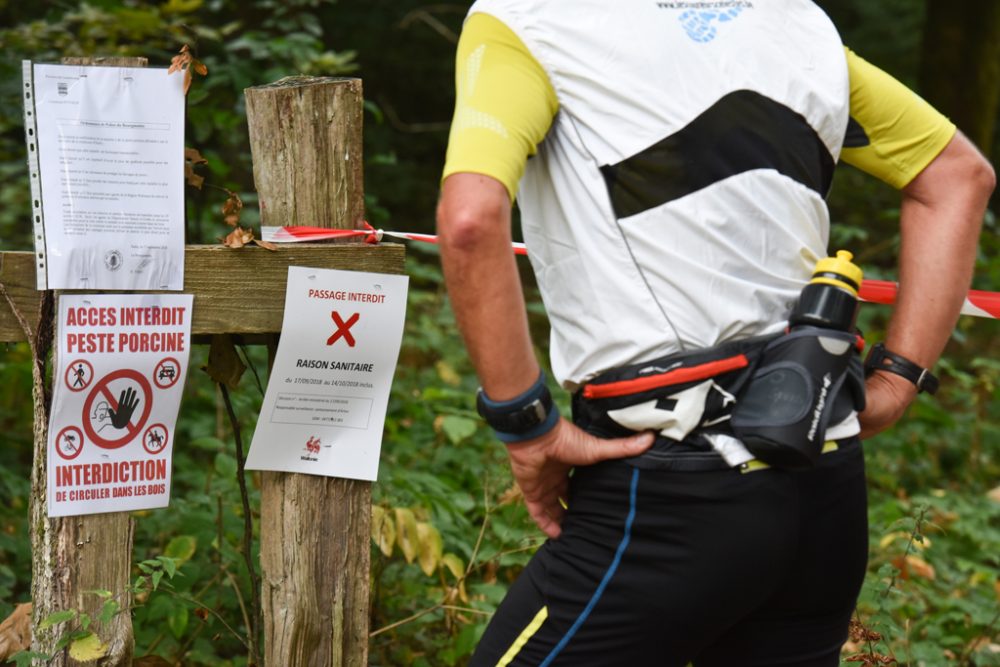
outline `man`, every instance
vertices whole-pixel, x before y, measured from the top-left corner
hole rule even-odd
[[[949,337],[971,278],[979,226],[995,179],[991,167],[953,125],[905,88],[844,48],[824,12],[806,0],[712,2],[481,0],[471,8],[458,49],[457,100],[438,213],[444,269],[456,316],[481,382],[479,409],[507,446],[514,475],[534,521],[549,536],[495,615],[472,661],[472,665],[836,665],[865,568],[867,536],[863,463],[859,441],[894,424],[914,398]],[[838,157],[902,189],[899,297],[884,344],[890,355],[866,379],[867,406],[860,415],[849,410],[827,432],[829,452],[811,470],[791,471],[750,462],[725,423],[745,376],[717,364],[734,352],[752,356],[785,328],[788,315],[817,260],[827,255],[828,215],[824,200]],[[574,416],[586,431],[562,418],[553,407],[530,340],[517,270],[510,248],[510,208],[516,194],[529,253],[552,325],[551,362],[557,380],[574,394]],[[609,386],[636,386],[677,369],[721,369],[638,402],[610,403],[602,398]]]

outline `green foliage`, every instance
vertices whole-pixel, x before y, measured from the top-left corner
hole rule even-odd
[[[192,86],[188,96],[186,143],[199,148],[208,162],[200,171],[210,185],[235,191],[247,205],[255,202],[248,136],[245,129],[244,88],[269,83],[293,73],[332,77],[357,71],[353,50],[334,51],[325,45],[322,16],[334,5],[313,0],[237,2],[233,0],[172,0],[166,3],[105,1],[51,6],[39,2],[35,10],[0,7],[0,20],[8,13],[16,14],[19,21],[1,21],[0,42],[7,56],[0,64],[0,175],[6,187],[0,189],[0,244],[6,250],[31,248],[30,211],[21,98],[21,59],[56,63],[61,56],[146,56],[150,66],[165,67],[183,44],[190,44],[197,57],[208,66],[209,75]],[[211,242],[229,231],[222,223],[220,191],[209,187],[201,191],[189,189],[187,200],[188,243]],[[252,206],[243,219],[244,224],[256,222]]]
[[[411,246],[406,269],[411,278],[409,306],[400,364],[394,380],[377,484],[373,492],[377,506],[406,509],[440,533],[442,558],[431,579],[416,561],[410,566],[403,550],[389,552],[375,537],[372,553],[373,586],[372,665],[425,664],[464,665],[495,606],[541,540],[515,492],[504,450],[478,418],[474,410],[475,377],[459,337],[446,299],[435,250]],[[433,610],[385,632],[384,628],[427,611]]]
[[[426,6],[412,0],[250,0],[95,0],[57,3],[0,3],[0,42],[8,56],[0,65],[0,248],[30,249],[29,207],[20,98],[20,58],[51,62],[63,55],[144,55],[161,67],[187,42],[210,72],[190,88],[186,140],[208,160],[199,170],[209,184],[236,191],[247,205],[244,222],[252,223],[256,205],[241,91],[292,74],[358,74],[366,81],[366,207],[370,221],[391,230],[430,231],[451,102],[453,41],[467,3]],[[517,496],[504,451],[474,413],[476,381],[445,297],[436,249],[413,245],[406,262],[411,285],[406,331],[389,407],[378,481],[373,490],[371,665],[464,665],[496,606],[542,540]],[[997,581],[1000,576],[1000,502],[986,496],[1000,477],[1000,322],[963,318],[940,369],[944,387],[937,398],[921,397],[902,424],[866,443],[870,494],[871,563],[859,607],[859,620],[882,637],[851,645],[851,652],[894,656],[901,666],[957,664],[998,665]],[[198,368],[206,363],[207,348],[195,348],[175,438],[171,509],[137,512],[133,606],[137,656],[153,654],[191,666],[246,666],[252,612],[249,561],[258,562],[256,532],[251,554],[244,554],[244,520],[233,435],[217,387]],[[30,360],[26,345],[15,345],[0,353],[0,426],[6,437],[0,452],[0,618],[30,596],[30,552],[26,522],[31,461]],[[898,241],[898,193],[849,167],[838,168],[831,198],[832,246],[854,250],[868,278],[893,278]],[[914,0],[879,2],[822,1],[857,52],[912,83],[924,3]],[[63,639],[94,651],[99,627],[125,607],[107,591],[94,591],[103,601],[95,619],[68,609],[47,620],[70,627]],[[223,234],[218,191],[188,189],[188,242],[210,241]],[[1000,236],[992,214],[986,221],[974,286],[1000,291]],[[248,376],[231,396],[243,434],[251,433],[262,401],[259,386]],[[882,338],[890,310],[866,305],[859,322],[871,341]],[[529,310],[536,341],[546,341],[544,311],[529,288]],[[266,368],[265,350],[255,346],[242,351],[254,370]],[[250,507],[259,507],[259,476],[248,474]],[[43,656],[22,651],[18,666]]]

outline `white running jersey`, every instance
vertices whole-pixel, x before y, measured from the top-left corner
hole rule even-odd
[[[559,110],[536,156],[529,160],[518,194],[524,236],[552,326],[551,361],[555,377],[570,390],[603,370],[780,329],[818,259],[827,255],[829,218],[825,200],[848,122],[849,84],[844,51],[834,26],[820,9],[807,0],[660,1],[648,0],[478,0],[469,11],[491,14],[513,30],[545,70],[558,98]]]

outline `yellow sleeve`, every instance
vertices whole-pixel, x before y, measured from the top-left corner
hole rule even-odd
[[[841,159],[899,189],[903,188],[915,177],[944,149],[956,132],[956,126],[921,98],[898,81],[845,48],[850,80],[850,120]]]
[[[490,176],[505,184],[513,202],[528,156],[535,154],[537,146],[544,138],[558,109],[557,96],[544,70],[514,33],[503,23],[491,15],[475,13],[466,20],[458,45],[456,65],[456,105],[451,127],[443,179],[454,173],[471,172]]]

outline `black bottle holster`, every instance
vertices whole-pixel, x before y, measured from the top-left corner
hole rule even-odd
[[[773,466],[794,469],[812,467],[821,454],[828,425],[837,423],[848,417],[852,411],[861,412],[865,406],[864,376],[857,334],[822,328],[801,326],[769,343],[762,352],[751,378],[739,397],[730,422],[733,432],[756,458]]]
[[[615,438],[646,430],[660,435],[646,453],[626,461],[640,468],[702,469],[728,467],[710,442],[715,435],[736,436],[756,458],[777,468],[810,468],[822,452],[827,426],[841,422],[855,410],[861,412],[865,403],[863,370],[855,334],[812,327],[797,327],[794,331],[726,343],[710,348],[674,354],[653,361],[612,369],[595,378],[573,396],[573,417],[578,426],[599,437]],[[667,436],[662,430],[688,396],[706,383],[711,385],[696,410],[696,419],[682,435]],[[650,421],[626,424],[621,413],[645,405]],[[720,364],[737,359],[746,362],[713,371]],[[607,397],[607,387],[625,386],[626,390]],[[664,381],[648,383],[660,377]]]

